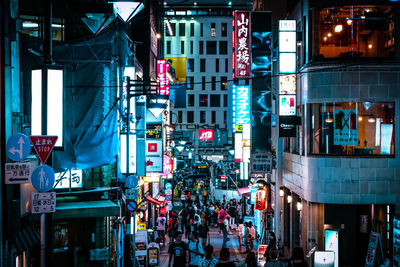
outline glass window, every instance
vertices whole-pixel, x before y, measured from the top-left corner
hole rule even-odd
[[[199,41],[199,54],[204,54],[204,42],[203,41]]]
[[[166,35],[169,36],[175,36],[176,32],[176,23],[170,23],[168,20],[166,23]]]
[[[216,111],[212,111],[211,118],[212,116],[212,123],[215,124],[216,122]]]
[[[166,44],[166,54],[171,54],[171,41],[167,41]]]
[[[194,25],[195,27],[194,23],[190,23],[190,36],[194,36]]]
[[[221,23],[221,35],[222,37],[226,37],[227,35],[227,23]]]
[[[188,61],[188,72],[192,72],[196,71],[194,69],[194,60],[193,58],[189,58]]]
[[[194,77],[190,76],[187,76],[187,90],[194,90]]]
[[[182,111],[178,111],[178,123],[182,123],[183,120],[182,116],[183,118],[182,114]]]
[[[225,94],[223,96],[223,107],[227,107],[228,105],[228,96],[229,95]]]
[[[187,111],[187,123],[194,123],[194,111]]]
[[[207,41],[206,45],[207,51],[206,50],[207,55],[213,55],[217,54],[217,42],[215,41]]]
[[[203,37],[203,25],[204,27],[203,23],[200,23],[200,36]]]
[[[228,63],[229,65],[228,61],[229,62],[227,58],[225,60],[225,71],[227,74],[228,70]]]
[[[200,95],[199,96],[199,106],[202,107],[208,107],[208,95],[202,94]]]
[[[206,59],[200,59],[200,72],[205,72],[206,70]]]
[[[210,95],[210,107],[220,107],[220,95]]]
[[[221,77],[221,90],[227,90],[227,77]]]
[[[222,55],[227,55],[228,53],[228,42],[226,41],[219,41],[219,54]]]
[[[190,41],[190,54],[193,54],[193,41]]]
[[[319,9],[314,11],[315,22],[312,29],[314,33],[313,55],[314,59],[340,57],[344,58],[361,57],[388,57],[394,55],[395,50],[394,45],[394,23],[395,23],[393,7],[387,6],[351,6],[335,7]]]
[[[206,111],[200,111],[200,123],[206,123]]]
[[[188,107],[193,107],[194,105],[194,95],[193,94],[189,94],[188,97],[188,105],[187,103]]]
[[[183,41],[181,41],[181,54],[184,54],[185,52],[185,42]]]
[[[227,121],[227,111],[225,111],[223,112],[224,116],[224,122],[226,125]]]
[[[202,90],[206,90],[206,77],[203,76],[202,79]]]
[[[211,23],[211,37],[215,37],[216,35],[216,30],[215,27],[216,29],[216,24],[215,23]]]
[[[216,90],[216,77],[212,77],[211,81],[212,80],[212,82],[211,82],[212,84],[212,90]]]
[[[215,62],[215,71],[218,72],[219,72],[219,59],[217,58]]]
[[[310,129],[311,141],[310,146],[312,154],[323,154],[353,156],[390,155],[394,155],[394,131],[395,127],[394,123],[395,109],[394,103],[353,102],[310,104],[311,112],[310,122],[311,126]]]
[[[186,27],[185,23],[179,23],[179,36],[185,36],[185,25]]]

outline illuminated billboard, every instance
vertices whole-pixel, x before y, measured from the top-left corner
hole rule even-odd
[[[279,115],[282,116],[291,116],[296,115],[296,95],[280,95],[279,98],[279,107],[280,105],[279,111]]]
[[[233,122],[234,129],[237,129],[237,126],[245,124],[250,124],[250,115],[251,110],[250,95],[250,86],[246,85],[242,86],[237,85],[233,85],[233,99],[234,103],[233,104],[234,111],[233,118]]]
[[[214,131],[213,129],[210,129],[206,130],[199,130],[199,140],[202,141],[213,141],[214,139]]]
[[[169,77],[172,81],[172,83],[186,83],[187,65],[187,61],[186,57],[166,57],[165,60],[167,61],[165,62],[169,64],[169,70],[168,75]]]
[[[235,133],[235,141],[234,139],[235,145],[235,161],[237,162],[241,162],[243,158],[242,140],[242,133]]]
[[[294,74],[290,74],[288,75],[280,75],[279,78],[279,94],[289,95],[294,94],[296,94],[296,75]]]
[[[251,78],[251,41],[250,15],[250,11],[235,11],[234,24],[234,44],[235,56],[234,60],[235,72],[235,78]]]
[[[162,140],[152,139],[148,139],[150,140],[146,140],[146,172],[163,172],[163,159],[162,155],[163,151],[163,147]]]
[[[165,59],[160,59],[158,60],[157,61],[157,77],[159,85],[159,92],[157,92],[161,95],[170,95],[169,80],[167,76],[167,66],[169,69],[169,64],[167,64]]]

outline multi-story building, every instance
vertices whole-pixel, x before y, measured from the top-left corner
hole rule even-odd
[[[214,161],[227,160],[229,154],[224,145],[232,144],[232,127],[230,127],[232,119],[232,86],[233,82],[232,59],[232,12],[236,9],[248,9],[247,1],[234,1],[230,2],[222,1],[204,1],[184,6],[178,6],[168,0],[165,7],[164,58],[170,60],[175,71],[175,82],[186,84],[186,94],[184,104],[177,104],[185,90],[181,91],[176,90],[175,97],[171,107],[171,123],[175,125],[175,131],[181,131],[193,145],[194,155],[200,155],[194,160],[206,159]],[[213,130],[213,137],[209,138],[205,135],[203,130]]]
[[[356,6],[352,1],[290,1],[288,19],[295,19],[297,23],[297,112],[302,118],[302,125],[298,127],[296,138],[285,138],[283,148],[283,170],[281,195],[279,199],[281,226],[280,234],[284,245],[291,248],[301,245],[307,252],[316,245],[318,250],[329,250],[328,230],[333,230],[334,237],[339,239],[338,254],[339,266],[358,266],[365,263],[370,232],[379,233],[385,258],[398,259],[397,251],[393,252],[393,218],[400,215],[400,187],[398,175],[400,171],[399,134],[400,66],[399,62],[400,44],[398,13],[398,3],[387,1],[358,1]]]

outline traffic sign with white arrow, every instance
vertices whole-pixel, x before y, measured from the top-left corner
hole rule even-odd
[[[21,161],[25,159],[29,154],[31,150],[31,145],[30,141],[27,136],[26,136],[22,134],[18,133],[13,135],[9,138],[7,142],[6,149],[7,156],[11,159],[15,161]]]

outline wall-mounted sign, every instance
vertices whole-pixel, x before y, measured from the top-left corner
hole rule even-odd
[[[31,181],[32,170],[31,169],[31,163],[27,162],[22,162],[20,163],[6,163],[5,166],[5,184],[19,184],[30,183]]]
[[[289,95],[293,95],[296,94],[296,75],[294,74],[289,74],[287,75],[280,75],[279,78],[279,94]]]
[[[280,95],[279,98],[279,115],[282,116],[289,116],[296,115],[296,95]]]
[[[250,78],[251,76],[251,30],[250,25],[251,20],[249,11],[235,11],[234,30],[234,42],[235,56],[234,60],[235,72],[235,78]]]
[[[233,117],[234,124],[234,128],[236,129],[238,125],[249,124],[250,124],[251,103],[250,102],[250,86],[235,86],[234,84],[233,89],[233,93],[234,93],[233,97],[234,105],[233,104],[234,112],[234,119]]]
[[[41,193],[37,192],[33,192],[32,195],[32,213],[54,213],[56,210],[56,193],[54,192],[47,192]]]
[[[165,155],[163,155],[163,172],[159,175],[165,176],[171,173],[173,169],[173,161],[169,156]]]
[[[279,23],[279,31],[296,31],[296,20],[280,20]]]
[[[334,113],[334,145],[358,145],[358,114],[356,109],[336,109]]]
[[[272,158],[268,153],[264,152],[253,152],[252,155],[252,161],[251,159],[252,167],[251,172],[254,173],[263,173],[261,174],[267,173],[271,173],[272,169]]]
[[[162,124],[160,123],[147,123],[146,126],[146,138],[149,139],[161,139],[162,137]]]
[[[335,255],[334,267],[338,267],[339,265],[339,232],[335,230],[325,230],[325,250],[328,251],[333,251]]]
[[[161,156],[162,154],[162,141],[160,140],[146,140],[146,156]]]
[[[282,52],[296,52],[296,31],[286,32],[281,31],[280,33],[279,31],[279,51]]]
[[[202,141],[213,141],[214,139],[214,130],[212,129],[209,129],[205,130],[199,130],[199,140]]]
[[[157,61],[157,77],[159,84],[159,94],[162,95],[170,95],[169,84],[167,84],[168,80],[167,75],[167,63],[165,59],[160,59],[158,60]]]
[[[259,189],[256,191],[255,208],[257,210],[264,210],[266,206],[267,196],[267,191],[263,189]]]
[[[77,188],[82,188],[82,181],[83,179],[82,174],[82,170],[70,170],[72,171],[66,170],[68,171],[55,173],[55,177],[56,183],[55,189]]]
[[[243,159],[243,155],[242,138],[242,133],[235,133],[235,141],[234,139],[235,145],[235,161],[237,162],[241,162]]]
[[[296,53],[279,53],[279,69],[280,73],[295,73],[296,71]]]
[[[279,137],[296,137],[296,125],[301,125],[301,118],[296,116],[279,116]]]

